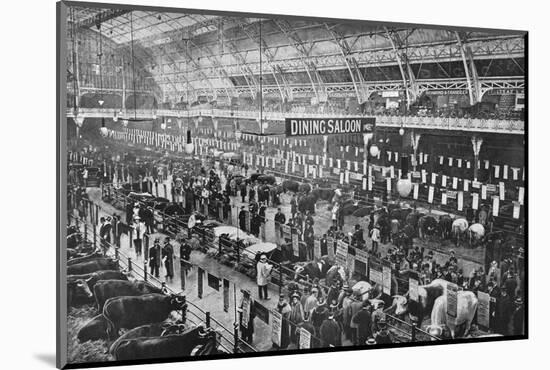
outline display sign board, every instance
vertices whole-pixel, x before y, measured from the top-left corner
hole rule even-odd
[[[285,133],[287,137],[298,136],[307,136],[326,135],[343,134],[366,133],[370,133],[374,131],[375,123],[375,117],[347,117],[345,118],[285,118]]]
[[[410,277],[409,280],[409,297],[411,300],[418,301],[419,297],[418,290],[419,285],[419,281],[417,279]]]
[[[209,273],[207,275],[207,283],[209,287],[216,290],[217,291],[219,291],[220,285],[220,279],[217,277]]]
[[[341,240],[337,240],[336,259],[336,263],[342,267],[344,267],[347,265],[347,261],[348,249],[347,243]]]
[[[282,230],[283,234],[283,238],[285,239],[287,238],[291,238],[291,227],[288,225],[283,225],[285,224],[281,225]]]
[[[383,259],[382,264],[382,279],[383,293],[390,295],[391,295],[391,291],[392,271],[391,266],[389,261]]]
[[[369,263],[369,280],[375,284],[379,284],[382,285],[382,280],[383,282],[382,275],[382,267],[380,263],[372,261],[374,260],[370,258]]]
[[[321,247],[320,240],[318,239],[314,239],[314,257],[317,259],[321,258]]]
[[[298,257],[299,255],[299,245],[298,236],[297,232],[293,232],[292,235],[292,244],[293,252],[294,256]]]
[[[368,275],[367,274],[367,269],[369,256],[368,252],[364,250],[356,249],[355,252],[355,264],[354,268],[356,272],[364,276]]]
[[[229,296],[230,284],[229,280],[223,279],[223,302],[224,312],[228,312],[229,310]]]
[[[198,270],[197,276],[198,280],[197,279],[198,294],[198,298],[201,299],[202,299],[203,293],[203,287],[204,271],[203,269],[199,267]]]
[[[269,325],[269,310],[264,306],[262,304],[255,300],[254,303],[254,308],[255,316],[265,323]]]
[[[327,239],[327,253],[330,260],[334,259],[334,238],[330,236],[328,236]]]
[[[477,294],[478,301],[477,316],[477,323],[481,326],[485,328],[490,328],[490,296],[487,292],[478,291]]]
[[[250,297],[250,293],[246,291],[243,291],[242,308],[242,318],[241,323],[244,328],[248,328],[250,315],[251,301]]]
[[[447,313],[446,311],[447,319],[447,324],[452,330],[456,324],[457,312],[458,286],[453,283],[447,283],[447,288],[446,292],[447,300]]]
[[[307,330],[303,328],[299,328],[299,348],[302,349],[307,349],[311,348],[311,333]]]
[[[280,347],[281,345],[282,322],[282,314],[275,310],[271,310],[271,321],[272,337],[272,341],[275,345]]]

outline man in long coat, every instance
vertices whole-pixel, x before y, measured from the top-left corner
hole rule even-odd
[[[335,346],[341,346],[341,330],[339,325],[334,318],[334,312],[330,312],[328,317],[322,324],[320,328],[320,337],[322,342],[321,346],[325,347],[329,347],[330,345]]]
[[[291,309],[289,305],[285,300],[285,295],[281,293],[277,307],[277,311],[282,314],[281,343],[280,348],[283,349],[287,348],[290,341],[290,329],[289,320]]]

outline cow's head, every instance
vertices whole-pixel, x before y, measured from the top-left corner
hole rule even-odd
[[[82,279],[78,279],[71,283],[70,283],[72,287],[74,290],[75,296],[84,296],[87,298],[92,298],[93,294],[90,289],[87,280]]]
[[[395,309],[395,315],[400,316],[405,315],[408,311],[409,310],[408,303],[408,298],[407,296],[399,295],[395,295],[391,298],[393,298],[392,307],[396,308]]]
[[[426,327],[426,332],[431,336],[433,337],[429,338],[433,341],[438,340],[434,337],[436,337],[440,338],[443,333],[443,327],[439,325],[435,324],[431,324]]]

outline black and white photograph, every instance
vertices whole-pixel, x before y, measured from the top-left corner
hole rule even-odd
[[[502,29],[400,23],[369,20],[368,13],[358,14],[358,20],[191,9],[65,1],[57,3],[58,123],[58,367],[78,367],[152,363],[390,348],[392,357],[404,347],[524,339],[528,338],[527,151],[527,31]]]

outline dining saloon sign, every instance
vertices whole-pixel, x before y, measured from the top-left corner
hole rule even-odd
[[[339,134],[369,133],[373,132],[375,125],[375,117],[349,117],[347,118],[285,118],[285,132],[287,137],[300,136],[330,135]]]

